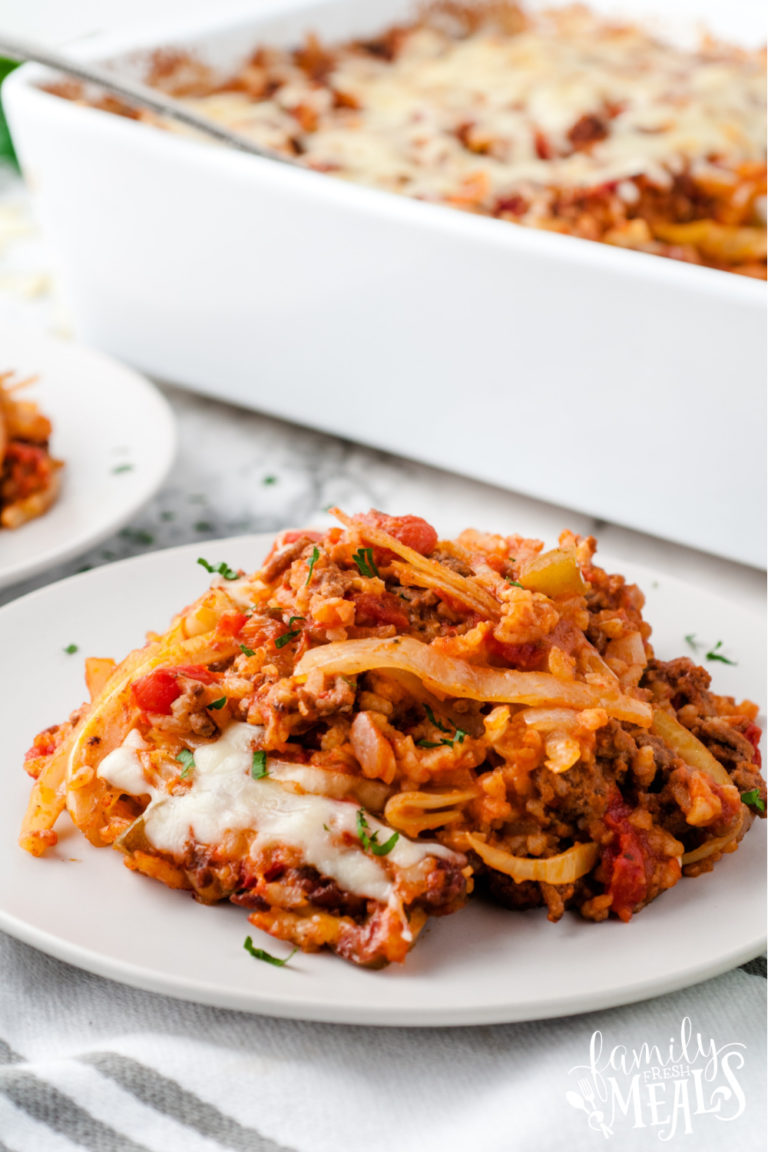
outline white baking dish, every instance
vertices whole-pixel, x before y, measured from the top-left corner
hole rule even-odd
[[[764,565],[765,285],[733,275],[487,219],[377,191],[170,134],[51,96],[38,88],[47,73],[28,65],[9,78],[3,92],[17,148],[55,252],[78,336],[159,378],[755,565]],[[412,8],[406,0],[283,0],[245,16],[199,16],[195,25],[91,40],[77,54],[134,70],[139,50],[163,43],[191,48],[218,63],[235,63],[257,42],[292,44],[311,28],[330,38],[375,32]],[[729,8],[731,38],[750,39],[763,22],[752,4]],[[716,32],[729,34],[724,12],[712,6]],[[648,6],[639,0],[628,7],[642,17]]]

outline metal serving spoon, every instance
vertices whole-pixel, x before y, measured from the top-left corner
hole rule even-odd
[[[291,165],[297,165],[294,159],[255,142],[187,109],[177,100],[144,84],[112,75],[109,71],[91,64],[86,64],[40,44],[8,37],[0,33],[0,55],[23,62],[36,62],[79,80],[94,84],[138,107],[147,109],[204,133],[221,142],[263,158]]]

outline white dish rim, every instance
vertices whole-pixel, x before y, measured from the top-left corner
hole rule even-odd
[[[308,197],[331,200],[363,215],[382,216],[416,226],[466,236],[478,244],[534,252],[543,258],[575,265],[594,263],[608,272],[630,274],[651,284],[664,283],[710,295],[723,295],[747,307],[764,307],[765,283],[749,277],[537,229],[519,226],[453,209],[444,205],[423,203],[406,196],[337,179],[298,166],[284,165],[222,147],[214,149],[218,165],[235,179],[267,181],[290,192],[304,191]],[[131,27],[99,33],[67,46],[73,57],[85,61],[105,63],[147,53],[166,44],[184,44],[192,47],[207,36],[225,36],[237,29],[252,28],[256,37],[262,27],[268,36],[270,22],[304,12],[322,14],[324,8],[333,6],[336,0],[264,0],[256,13],[253,8],[236,6],[219,15],[201,12],[156,23],[138,23]],[[67,101],[42,90],[40,84],[51,81],[56,73],[38,64],[24,64],[4,80],[4,90],[10,97],[42,101],[49,114],[63,117],[62,123],[79,123],[91,130],[114,131],[136,146],[168,150],[191,163],[211,159],[211,144],[180,135],[147,129],[146,125],[101,110]]]

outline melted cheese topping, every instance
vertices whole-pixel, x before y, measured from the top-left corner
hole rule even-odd
[[[143,815],[144,836],[158,850],[180,858],[191,841],[211,846],[221,842],[227,832],[255,831],[259,850],[272,844],[298,848],[305,862],[336,881],[347,892],[388,903],[394,892],[392,869],[408,869],[433,856],[457,861],[456,853],[436,843],[418,843],[401,836],[386,857],[377,858],[364,852],[357,833],[358,800],[337,799],[355,780],[317,768],[267,758],[268,776],[254,781],[251,775],[253,753],[263,729],[243,723],[232,723],[216,741],[196,748],[192,781],[189,789],[170,796],[149,785],[144,777],[140,753],[145,744],[137,732],[130,733],[121,746],[107,755],[99,766],[98,776],[131,795],[151,794],[152,800]],[[393,830],[366,813],[370,834],[378,833],[378,842],[384,844]]]
[[[477,202],[488,204],[521,190],[532,200],[542,188],[577,189],[618,181],[618,195],[630,201],[638,194],[632,180],[642,175],[665,188],[685,169],[727,183],[738,164],[762,160],[765,154],[765,79],[761,54],[714,47],[696,54],[658,41],[637,28],[612,25],[582,8],[530,15],[523,30],[510,36],[489,21],[463,37],[438,24],[417,26],[403,37],[392,62],[348,45],[333,49],[334,68],[320,83],[313,81],[287,53],[270,52],[266,74],[281,84],[270,98],[255,100],[245,92],[225,91],[185,102],[198,111],[270,147],[292,151],[291,140],[300,142],[300,162],[352,180],[436,202],[461,196],[463,187],[481,181]],[[607,135],[583,145],[573,129],[583,117],[595,118]],[[333,93],[342,93],[360,107],[339,107]]]

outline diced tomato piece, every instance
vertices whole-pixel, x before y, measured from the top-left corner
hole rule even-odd
[[[393,624],[400,629],[408,628],[409,622],[408,618],[403,609],[403,602],[390,592],[384,592],[380,597],[369,593],[361,593],[354,598],[355,608],[355,624],[362,626],[376,626],[380,624]]]
[[[322,538],[322,533],[311,530],[293,530],[284,532],[279,538],[280,545],[292,543],[301,538],[305,538],[310,541],[319,542]]]
[[[3,496],[9,502],[23,499],[46,488],[50,481],[52,465],[46,448],[21,441],[11,441],[7,446],[3,463]]]
[[[421,517],[409,515],[401,516],[391,516],[372,508],[368,513],[355,518],[358,520],[378,528],[399,540],[403,544],[428,557],[434,550],[438,539],[437,531]]]
[[[25,760],[37,757],[49,756],[56,750],[57,744],[57,733],[59,730],[59,726],[53,726],[39,733],[35,736],[32,744],[25,754]]]
[[[517,644],[500,641],[489,635],[487,646],[507,664],[514,669],[524,671],[541,670],[545,654],[543,648],[535,642],[529,642]]]
[[[136,704],[144,711],[169,715],[174,702],[181,693],[182,689],[178,682],[178,677],[186,677],[210,684],[214,678],[206,667],[198,665],[183,665],[165,668],[158,668],[135,681],[131,687]]]
[[[608,891],[612,898],[611,910],[624,921],[629,921],[633,913],[646,897],[648,884],[647,873],[648,850],[645,837],[629,823],[628,817],[631,811],[616,793],[605,815],[605,823],[615,836],[603,855],[602,867],[609,877]]]
[[[235,636],[240,632],[249,618],[243,613],[239,612],[228,612],[222,614],[217,625],[217,632],[222,635],[229,636]]]
[[[762,729],[752,721],[744,731],[744,736],[749,740],[753,747],[754,751],[754,757],[753,762],[758,768],[762,768],[762,759],[759,746],[762,735]]]

